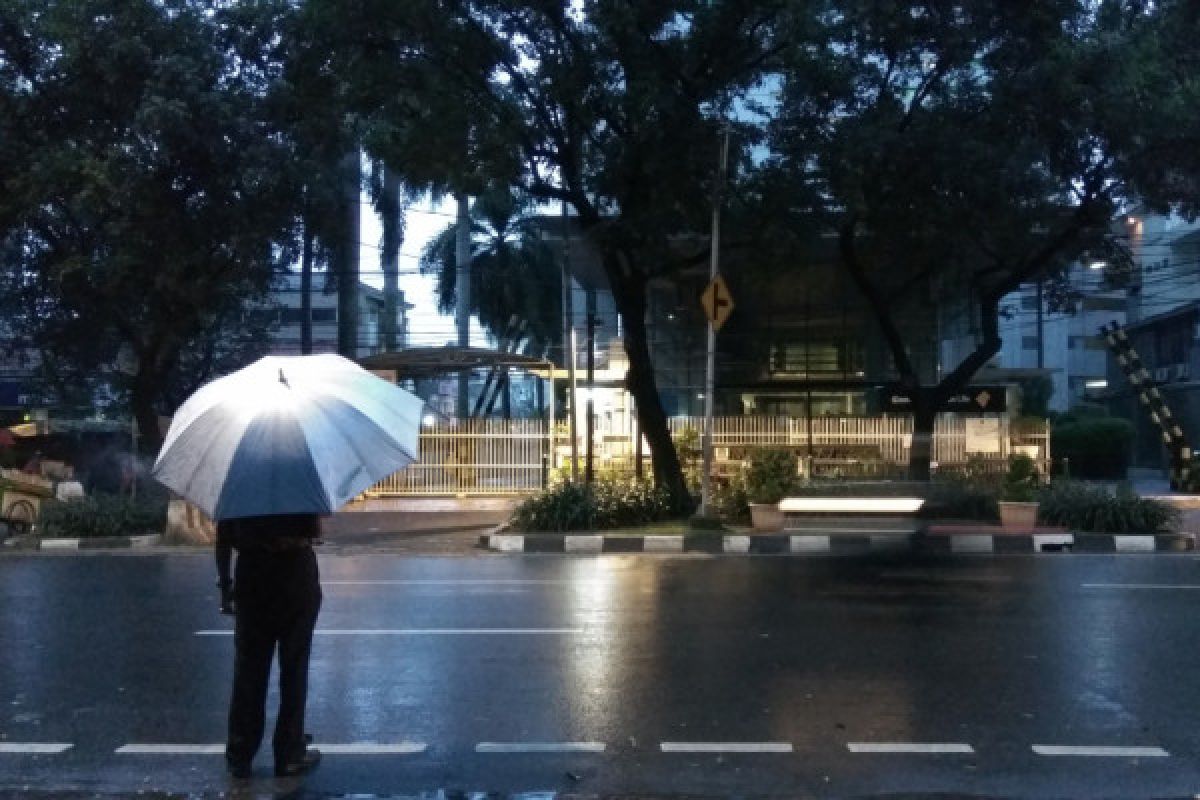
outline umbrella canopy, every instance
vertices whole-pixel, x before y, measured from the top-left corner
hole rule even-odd
[[[177,410],[153,469],[156,479],[191,501],[215,520],[273,514],[332,512],[378,481],[416,460],[423,401],[335,354],[294,357],[267,357],[199,389]]]

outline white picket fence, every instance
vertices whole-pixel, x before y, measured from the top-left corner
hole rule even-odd
[[[418,461],[374,486],[367,492],[368,496],[474,494],[478,495],[517,494],[536,491],[545,485],[549,437],[545,420],[472,419],[464,421],[453,420],[421,426]]]
[[[373,486],[368,496],[423,495],[512,495],[536,491],[569,465],[570,446],[560,429],[552,439],[544,420],[496,420],[443,421],[421,428],[419,461]],[[810,455],[813,468],[826,474],[870,474],[907,464],[913,424],[907,416],[863,417],[774,418],[745,416],[714,418],[715,469],[720,473],[739,466],[752,448],[787,447],[802,456]],[[1006,417],[995,418],[994,441],[981,439],[978,431],[969,434],[967,418],[943,414],[936,421],[933,443],[933,460],[943,467],[964,464],[974,455],[1001,464],[1012,452],[1027,452],[1046,469],[1050,459],[1048,426],[1014,427]],[[632,471],[636,432],[599,425],[594,434],[594,460],[598,470]],[[697,442],[703,419],[677,416],[668,422],[676,440]],[[581,460],[585,449],[581,430],[578,450]],[[649,447],[643,447],[644,458],[649,461]]]

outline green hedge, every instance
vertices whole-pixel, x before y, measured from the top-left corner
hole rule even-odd
[[[521,531],[551,531],[602,530],[642,525],[660,521],[677,516],[673,511],[669,493],[665,490],[656,488],[647,481],[608,479],[597,481],[590,486],[580,483],[564,482],[528,498],[517,507],[511,519],[513,529]]]
[[[166,503],[159,497],[131,499],[127,496],[100,493],[68,501],[44,500],[39,517],[39,532],[45,537],[83,538],[128,536],[163,532],[166,520]]]
[[[1179,512],[1171,506],[1156,499],[1139,497],[1127,484],[1122,484],[1114,494],[1104,488],[1071,481],[1058,480],[1043,490],[1040,495],[1039,517],[1045,523],[1064,526],[1074,531],[1110,533],[1141,533],[1150,534],[1168,531],[1178,522]]]
[[[1097,479],[1124,479],[1131,457],[1134,427],[1128,420],[1112,417],[1066,415],[1055,422],[1051,432],[1051,451],[1057,463],[1064,458],[1069,459],[1069,477]]]

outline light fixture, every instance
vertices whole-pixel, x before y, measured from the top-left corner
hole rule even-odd
[[[433,426],[436,422],[436,417],[432,414],[425,414],[422,419],[422,424],[427,427]]]
[[[1107,379],[1094,379],[1085,381],[1085,388],[1090,389],[1102,389],[1107,388],[1108,384]]]
[[[1102,260],[1098,260],[1092,262],[1088,265],[1089,269],[1096,270],[1104,269],[1107,265],[1107,262]]]

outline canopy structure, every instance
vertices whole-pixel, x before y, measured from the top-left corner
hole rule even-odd
[[[549,374],[554,365],[550,360],[539,357],[482,348],[445,346],[441,347],[422,347],[375,354],[358,360],[359,364],[366,369],[375,371],[394,370],[398,379],[430,378],[435,376],[479,369],[504,368],[515,368],[534,373],[539,372]]]
[[[499,373],[512,369],[517,369],[542,378],[553,379],[555,366],[551,359],[491,349],[448,345],[437,347],[419,347],[375,354],[357,360],[360,366],[377,374],[392,373],[383,377],[396,381],[430,379],[446,375],[467,373],[477,370]],[[552,432],[555,416],[553,390],[549,395],[547,425]]]

